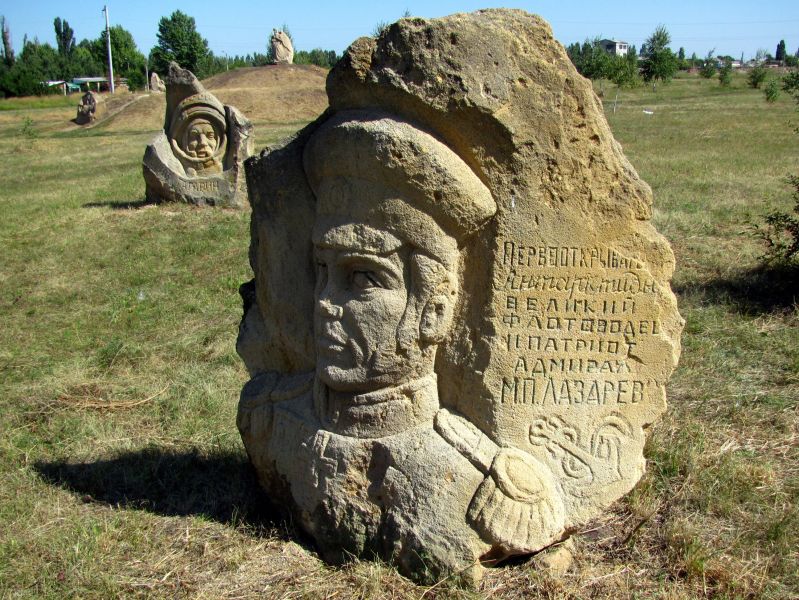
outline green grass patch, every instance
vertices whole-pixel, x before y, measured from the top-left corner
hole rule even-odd
[[[50,95],[0,99],[0,111],[28,110],[33,109],[48,109],[68,106],[76,108],[80,101],[81,94],[76,93],[65,96],[60,94]]]

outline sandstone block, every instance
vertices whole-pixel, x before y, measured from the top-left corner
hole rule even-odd
[[[275,64],[293,64],[294,49],[290,38],[287,33],[281,30],[273,29],[270,42]]]
[[[499,9],[432,19],[401,19],[377,38],[356,39],[326,81],[331,109],[285,144],[246,162],[252,216],[250,257],[255,279],[241,287],[245,307],[237,347],[252,377],[242,390],[237,424],[263,487],[316,541],[322,555],[330,561],[377,554],[420,582],[452,574],[473,582],[486,567],[509,556],[534,553],[559,542],[630,490],[643,474],[645,433],[666,409],[665,386],[679,356],[682,323],[669,282],[675,263],[668,243],[650,224],[652,195],[615,142],[590,82],[579,76],[545,21],[522,11]]]
[[[150,91],[156,93],[162,93],[166,91],[166,87],[164,83],[156,72],[152,72],[150,75],[150,81],[149,83]]]
[[[252,125],[236,108],[223,104],[205,89],[193,74],[172,62],[165,80],[167,102],[164,128],[147,147],[143,160],[143,172],[146,185],[146,195],[149,200],[186,202],[191,204],[236,207],[245,206],[247,195],[242,163],[252,152]]]
[[[106,114],[107,110],[105,99],[98,93],[91,91],[87,91],[82,97],[77,109],[77,113],[75,122],[82,125],[92,123]]]

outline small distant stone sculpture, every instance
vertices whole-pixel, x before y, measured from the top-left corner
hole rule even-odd
[[[294,53],[293,45],[290,38],[287,33],[281,30],[273,29],[270,41],[275,64],[292,64]]]
[[[82,125],[92,123],[106,114],[106,106],[104,98],[99,94],[92,91],[87,91],[82,97],[77,109],[77,113],[75,122]]]
[[[241,289],[245,309],[236,346],[252,377],[241,393],[237,422],[248,453],[266,493],[313,537],[326,560],[380,556],[417,581],[430,582],[452,575],[474,583],[485,568],[507,557],[537,552],[565,538],[631,489],[644,473],[644,434],[665,410],[665,385],[678,360],[682,323],[669,282],[675,262],[667,241],[650,225],[652,193],[627,161],[611,133],[590,82],[580,76],[544,21],[522,11],[499,9],[435,19],[402,19],[378,38],[357,39],[327,77],[330,110],[283,145],[246,162],[252,215],[250,258],[255,278]]]
[[[245,204],[247,195],[242,162],[252,153],[252,125],[236,108],[225,105],[207,91],[192,73],[172,62],[165,80],[167,101],[164,130],[158,133],[146,149],[143,161],[143,171],[146,184],[146,197],[152,201],[179,201],[193,204],[240,207]]]
[[[152,72],[150,76],[150,92],[161,93],[166,91],[166,87],[164,83],[156,72]]]

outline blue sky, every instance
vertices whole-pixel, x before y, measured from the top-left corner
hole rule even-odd
[[[150,2],[128,0],[108,3],[111,25],[120,24],[131,32],[140,50],[146,54],[155,43],[158,20],[179,8],[196,19],[198,30],[216,54],[229,55],[264,52],[271,29],[287,24],[298,48],[308,50],[318,47],[342,51],[357,37],[371,34],[378,22],[393,22],[407,10],[414,16],[433,17],[497,6],[519,8],[542,15],[552,26],[556,37],[564,45],[596,36],[620,39],[639,46],[658,24],[664,24],[671,34],[673,50],[684,47],[688,56],[693,52],[702,57],[713,47],[718,54],[752,57],[760,47],[774,55],[779,39],[785,39],[788,52],[794,54],[799,46],[799,1],[773,0],[762,2],[730,0],[725,1],[657,2],[614,0],[565,2],[548,0],[508,3],[461,0],[437,0],[425,2],[402,0],[336,2],[224,0],[213,2]],[[31,0],[24,2],[10,0],[0,4],[0,14],[5,15],[10,28],[15,49],[20,51],[24,34],[54,45],[53,19],[57,16],[68,21],[78,40],[97,37],[104,26],[103,4],[85,0]]]

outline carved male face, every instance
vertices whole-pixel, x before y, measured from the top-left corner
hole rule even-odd
[[[191,124],[186,135],[186,153],[193,158],[203,159],[212,157],[218,146],[218,140],[214,128],[209,121],[197,119]]]
[[[397,332],[407,305],[409,288],[406,262],[399,251],[381,255],[363,248],[324,243],[315,245],[316,273],[315,332],[317,356],[317,372],[321,380],[331,388],[339,391],[366,392],[397,383],[405,375],[395,370],[403,364],[397,354]]]

